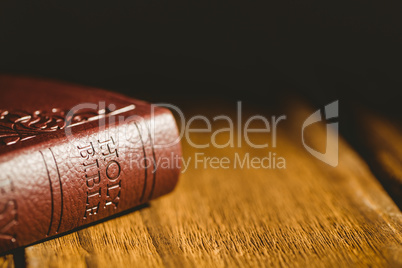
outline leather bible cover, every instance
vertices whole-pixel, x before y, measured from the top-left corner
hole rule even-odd
[[[180,171],[180,161],[181,151],[176,123],[170,111],[164,108],[152,106],[148,103],[103,90],[29,78],[0,76],[0,251],[3,252],[60,234],[137,206],[172,191],[177,182]]]

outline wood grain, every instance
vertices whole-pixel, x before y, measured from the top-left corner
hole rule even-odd
[[[354,132],[356,140],[359,140],[360,149],[367,161],[379,180],[380,180],[400,208],[402,208],[402,128],[400,122],[382,116],[361,108],[355,111],[356,117],[355,131]]]
[[[29,267],[120,267],[124,266],[149,267],[243,267],[258,266],[325,267],[374,266],[379,267],[402,266],[402,214],[359,156],[342,138],[339,145],[340,158],[338,167],[331,167],[308,154],[301,144],[300,132],[302,123],[311,111],[305,104],[293,103],[275,114],[286,114],[288,119],[278,129],[277,148],[253,149],[248,146],[219,149],[215,148],[195,149],[184,140],[183,145],[184,158],[195,157],[195,153],[202,153],[207,157],[226,157],[233,162],[237,156],[266,157],[270,151],[286,159],[286,169],[233,168],[195,168],[194,163],[184,172],[174,193],[156,200],[148,207],[65,236],[26,248],[26,262]],[[235,115],[235,102],[224,105],[221,101],[219,106],[204,102],[185,110],[187,116],[198,113],[209,116],[223,114]],[[307,136],[311,146],[321,146],[326,134],[325,127],[321,125],[310,129]],[[264,108],[248,106],[247,115],[258,113],[268,117],[274,114]],[[207,133],[190,135],[194,142],[207,143],[211,135]],[[266,133],[253,134],[253,141],[260,144],[272,138]],[[217,135],[218,143],[225,143],[229,137],[227,132]],[[217,121],[212,128],[217,129],[228,126],[224,121]]]
[[[12,254],[8,254],[8,255],[1,257],[0,258],[0,266],[1,268],[5,268],[14,267],[13,255]]]

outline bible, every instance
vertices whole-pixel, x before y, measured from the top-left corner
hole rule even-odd
[[[31,78],[7,76],[0,76],[0,251],[5,252],[15,248],[32,244],[136,207],[173,190],[180,174],[181,152],[178,128],[172,114],[168,109],[99,89]]]

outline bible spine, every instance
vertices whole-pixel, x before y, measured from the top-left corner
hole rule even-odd
[[[16,128],[15,124],[23,122],[13,119],[15,129],[18,133],[18,139],[9,135],[0,137],[6,148],[16,147],[1,153],[0,159],[0,251],[4,252],[21,246],[25,246],[74,229],[137,206],[173,190],[179,177],[181,149],[178,140],[178,131],[173,115],[165,108],[156,108],[152,115],[148,106],[141,103],[137,105],[126,106],[133,109],[122,109],[120,115],[123,119],[112,123],[109,117],[104,117],[104,121],[84,119],[84,123],[44,134],[36,142],[33,134],[28,138],[22,134],[31,125],[25,122],[26,127]],[[10,117],[11,113],[3,111],[3,118]],[[31,116],[31,120],[36,116]],[[92,117],[98,119],[102,117]]]

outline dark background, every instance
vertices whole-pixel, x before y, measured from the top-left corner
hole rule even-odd
[[[0,2],[0,72],[52,78],[119,91],[129,95],[150,100],[161,100],[202,96],[209,98],[227,97],[262,101],[275,98],[284,92],[301,95],[321,105],[338,98],[343,102],[359,103],[390,115],[401,114],[401,97],[402,2],[398,0],[277,1],[206,0],[202,1],[162,0],[106,1],[31,1],[27,2],[6,0]]]

